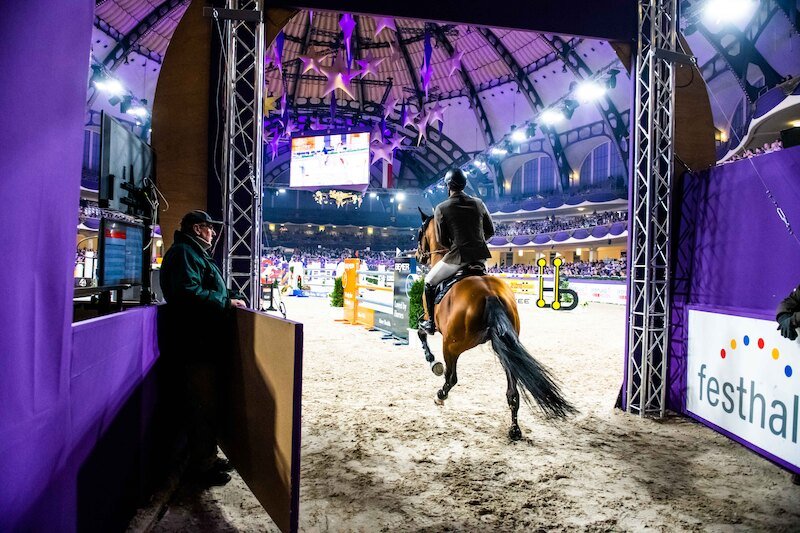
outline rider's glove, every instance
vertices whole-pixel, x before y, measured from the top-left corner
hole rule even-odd
[[[790,340],[794,340],[798,338],[798,334],[795,327],[792,323],[792,315],[788,313],[784,313],[779,316],[777,320],[779,325],[777,329],[780,331],[782,336]]]

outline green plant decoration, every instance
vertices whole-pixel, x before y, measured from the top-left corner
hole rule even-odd
[[[343,288],[342,277],[337,277],[334,281],[334,286],[333,290],[330,294],[331,307],[343,307],[344,303],[343,294]]]
[[[422,316],[424,315],[424,310],[422,300],[424,289],[424,277],[420,277],[414,281],[409,291],[409,298],[410,302],[409,307],[409,328],[416,329]]]

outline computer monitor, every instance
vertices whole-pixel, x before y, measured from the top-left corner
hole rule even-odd
[[[145,226],[103,218],[99,230],[99,250],[98,285],[102,287],[118,285],[141,285],[143,278],[143,253],[145,234]]]
[[[120,122],[104,112],[101,115],[101,132],[99,182],[99,198],[101,207],[136,215],[130,195],[131,189],[142,189],[145,178],[152,178],[154,171],[154,155],[151,147]]]

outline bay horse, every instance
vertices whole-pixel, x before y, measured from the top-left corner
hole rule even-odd
[[[509,285],[497,277],[485,275],[463,278],[452,286],[433,313],[437,329],[443,337],[443,350],[445,383],[437,393],[436,402],[441,405],[457,382],[457,359],[463,352],[489,341],[506,373],[507,385],[506,397],[511,413],[511,425],[508,434],[511,441],[523,438],[518,422],[519,396],[518,383],[522,385],[523,398],[533,407],[531,397],[547,417],[562,419],[577,411],[563,396],[559,387],[547,369],[534,359],[519,340],[520,324],[515,297]],[[416,259],[421,264],[435,265],[448,251],[438,242],[432,216],[428,216],[420,209],[422,226],[419,232]],[[441,365],[436,362],[427,342],[427,334],[421,327],[418,332],[426,358],[435,374],[441,375]]]

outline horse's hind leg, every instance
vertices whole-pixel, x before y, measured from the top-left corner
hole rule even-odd
[[[509,407],[510,407],[512,424],[508,434],[510,439],[515,441],[522,439],[522,433],[518,423],[519,395],[516,378],[512,376],[510,372],[506,371],[508,386],[506,395]]]
[[[443,350],[445,362],[445,382],[442,388],[437,393],[437,403],[441,405],[448,395],[450,390],[457,384],[457,361],[459,354],[455,354],[445,346]]]
[[[417,332],[425,354],[425,359],[430,365],[432,372],[437,376],[442,376],[444,369],[441,362],[436,362],[433,354],[430,349],[427,339],[428,335],[423,329],[418,329]]]

